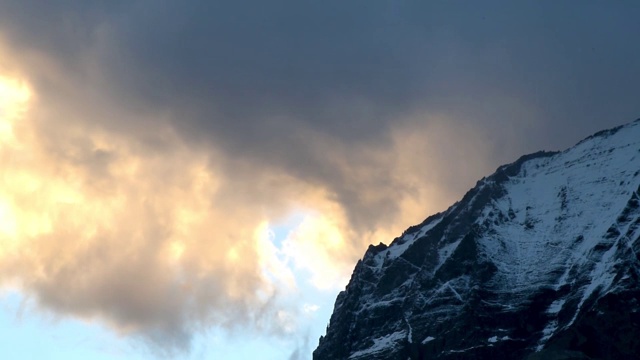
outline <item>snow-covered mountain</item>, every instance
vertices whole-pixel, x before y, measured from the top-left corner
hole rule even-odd
[[[338,296],[327,331],[313,355],[315,360],[364,359],[640,359],[640,119],[627,125],[599,132],[564,152],[541,152],[525,156],[511,164],[500,167],[494,174],[481,180],[458,202],[444,212],[429,217],[421,224],[411,227],[389,245],[370,246],[356,266],[349,284]]]

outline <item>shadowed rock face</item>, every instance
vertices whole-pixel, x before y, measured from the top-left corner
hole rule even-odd
[[[424,222],[408,229],[389,245],[371,246],[356,266],[348,286],[338,295],[326,336],[322,337],[313,355],[315,360],[350,359],[640,359],[640,124],[639,120],[628,125],[597,133],[564,152],[541,152],[525,156],[511,164],[500,167],[494,174],[481,180],[457,203],[444,212],[427,218]]]

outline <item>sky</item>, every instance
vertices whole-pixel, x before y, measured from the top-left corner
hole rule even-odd
[[[389,243],[406,228],[453,204],[483,176],[529,152],[564,149],[592,133],[640,118],[640,21],[640,4],[635,1],[481,1],[232,1],[62,1],[4,0],[0,2],[0,347],[13,359],[308,359],[327,325],[335,299],[369,244]]]

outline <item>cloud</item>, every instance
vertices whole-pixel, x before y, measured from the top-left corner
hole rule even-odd
[[[103,321],[124,335],[135,336],[167,350],[188,349],[193,332],[216,326],[227,328],[245,327],[268,333],[290,333],[292,324],[288,307],[280,303],[279,291],[292,286],[289,278],[284,286],[267,277],[263,271],[273,269],[272,264],[264,261],[269,255],[259,234],[266,215],[277,216],[279,204],[270,195],[261,200],[255,189],[244,188],[217,172],[215,154],[188,147],[168,129],[155,129],[153,142],[138,141],[123,134],[90,128],[92,124],[68,122],[49,117],[48,109],[39,108],[37,91],[32,92],[23,81],[3,78],[0,84],[3,99],[0,126],[2,131],[0,180],[0,280],[34,298],[41,309],[86,319]],[[244,191],[260,205],[248,207],[231,194]],[[262,180],[287,184],[275,174]],[[268,212],[260,209],[266,200],[272,204]],[[297,185],[293,183],[285,188],[295,191]],[[48,121],[55,121],[55,128],[48,128]]]
[[[0,201],[0,279],[33,298],[42,310],[107,323],[123,335],[133,336],[167,351],[188,350],[193,333],[214,326],[233,330],[242,327],[274,334],[291,335],[298,325],[300,306],[292,306],[287,296],[298,291],[292,269],[304,269],[310,273],[309,281],[320,289],[344,285],[353,262],[370,241],[388,241],[408,223],[361,233],[353,229],[344,207],[327,189],[275,171],[268,173],[249,168],[245,162],[226,159],[210,148],[188,145],[168,124],[143,138],[95,126],[89,122],[68,120],[42,104],[38,92],[23,81],[4,77],[0,83],[3,98],[0,155],[2,159]],[[278,249],[274,244],[267,223],[292,211],[307,213],[300,224],[296,225]],[[395,161],[399,173],[408,173],[399,159],[403,149],[399,146],[415,144],[401,130],[390,154],[373,153],[365,155],[391,169]],[[418,178],[407,176],[404,187],[411,188],[408,211],[400,204],[402,214],[413,213],[416,207],[434,209],[418,205],[423,198]],[[353,178],[366,183],[370,169],[342,164]],[[375,199],[376,186],[359,195]],[[247,181],[247,174],[258,176]]]
[[[204,155],[174,146],[169,154],[147,153],[113,134],[93,132],[59,123],[61,132],[50,134],[40,132],[36,125],[37,113],[35,109],[20,119],[3,117],[3,127],[11,129],[12,139],[3,143],[0,150],[3,159],[0,206],[7,215],[2,220],[2,256],[0,270],[3,279],[14,279],[24,291],[34,294],[40,305],[58,312],[89,318],[99,318],[112,323],[125,334],[142,332],[179,347],[187,347],[189,334],[193,327],[217,317],[216,323],[235,322],[244,314],[251,316],[247,308],[255,307],[253,292],[261,287],[260,273],[253,271],[254,264],[241,262],[234,254],[245,254],[249,259],[257,257],[251,243],[252,236],[242,225],[243,213],[229,218],[221,209],[212,207],[220,183],[208,168]],[[244,241],[233,242],[233,236]]]
[[[294,261],[296,269],[304,269],[311,273],[310,282],[319,289],[325,289],[345,286],[351,271],[352,259],[344,255],[354,252],[346,249],[350,245],[344,238],[342,234],[347,227],[334,223],[331,218],[311,215],[306,217],[301,223],[283,242],[283,253]]]
[[[639,9],[589,4],[579,8],[554,4],[505,4],[496,0],[476,7],[453,3],[331,2],[279,1],[267,4],[255,0],[211,4],[195,1],[177,3],[140,0],[134,2],[86,3],[80,6],[67,2],[42,8],[31,2],[7,2],[1,9],[4,31],[17,49],[33,51],[56,67],[61,75],[53,80],[49,71],[40,73],[31,66],[31,80],[53,97],[51,103],[88,107],[87,111],[114,112],[97,125],[144,136],[147,129],[166,124],[188,142],[215,148],[225,158],[242,159],[253,173],[279,171],[308,183],[327,188],[345,208],[350,222],[361,230],[377,226],[389,214],[397,214],[395,199],[404,191],[371,153],[389,152],[392,131],[416,113],[444,114],[448,118],[515,139],[513,148],[501,149],[497,143],[491,155],[512,154],[566,146],[592,131],[637,117],[634,76],[640,71],[633,61],[639,52],[619,35],[638,30],[632,14]],[[125,109],[144,114],[134,123],[120,113]],[[361,189],[379,188],[376,196],[362,196]],[[353,182],[354,171],[364,171],[363,177]],[[69,91],[61,91],[59,83],[69,83]],[[580,135],[575,133],[575,127],[585,128]],[[427,125],[432,116],[421,118]]]
[[[595,130],[638,117],[639,48],[628,42],[628,34],[638,33],[638,6],[587,3],[580,7],[535,2],[514,4],[492,1],[476,7],[458,3],[298,1],[180,2],[157,1],[63,2],[10,1],[0,3],[0,111],[0,281],[35,297],[42,308],[65,315],[100,320],[121,332],[172,348],[187,349],[192,334],[215,325],[232,331],[239,326],[270,333],[289,334],[296,311],[284,298],[298,290],[293,271],[308,272],[310,282],[325,289],[339,286],[369,243],[389,242],[405,228],[452,203],[480,177],[525,152],[566,147]],[[306,216],[279,247],[268,237],[268,225],[295,213]]]
[[[313,313],[319,310],[319,306],[314,304],[304,304],[303,307],[303,311],[308,314],[309,314]]]

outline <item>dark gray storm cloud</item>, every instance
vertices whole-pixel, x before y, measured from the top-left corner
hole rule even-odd
[[[343,171],[326,159],[321,150],[309,145],[309,137],[324,137],[342,144],[367,144],[378,147],[388,146],[389,129],[417,112],[448,115],[454,121],[474,124],[496,137],[496,152],[509,151],[511,157],[520,152],[562,147],[597,129],[633,119],[639,114],[637,81],[640,77],[639,47],[632,39],[640,33],[639,6],[633,2],[489,2],[347,1],[245,1],[223,2],[197,1],[180,2],[143,0],[126,2],[59,2],[5,1],[1,7],[2,30],[22,46],[40,48],[64,66],[80,84],[83,80],[82,66],[73,66],[89,58],[96,63],[110,95],[124,107],[170,111],[172,124],[188,138],[211,143],[234,157],[279,168],[310,182],[326,185],[343,201],[361,209],[367,206],[349,189]],[[522,145],[514,149],[503,149],[499,139],[504,129]],[[393,181],[380,177],[385,189]]]
[[[175,130],[186,144],[212,150],[223,188],[216,202],[257,208],[295,194],[278,176],[321,188],[345,210],[350,225],[360,234],[395,223],[404,201],[427,183],[433,185],[432,193],[460,194],[491,169],[530,151],[564,148],[595,131],[640,117],[640,42],[640,3],[633,1],[604,2],[506,1],[273,1],[249,0],[227,1],[58,1],[6,0],[0,1],[0,39],[16,52],[17,61],[29,62],[27,74],[41,104],[51,104],[65,118],[143,139],[166,126]],[[51,134],[57,124],[51,121],[43,132]],[[414,223],[429,214],[412,214]],[[231,213],[221,209],[220,223]]]
[[[2,30],[24,46],[42,49],[74,73],[73,65],[90,55],[95,56],[113,92],[138,106],[178,109],[175,121],[186,131],[214,138],[241,152],[270,145],[266,135],[287,139],[286,126],[302,126],[346,140],[357,140],[384,133],[399,115],[416,107],[429,107],[443,112],[463,108],[470,117],[464,121],[483,121],[485,115],[500,116],[492,103],[482,102],[497,97],[517,97],[541,113],[538,122],[569,122],[577,117],[586,120],[629,114],[633,111],[634,83],[638,76],[638,46],[629,39],[640,32],[636,19],[640,6],[632,2],[584,2],[580,4],[545,2],[514,3],[497,1],[472,4],[462,2],[366,1],[291,1],[179,2],[142,0],[122,2],[66,2],[4,1],[2,7]],[[519,121],[504,113],[502,121]],[[615,122],[627,120],[622,115]]]

